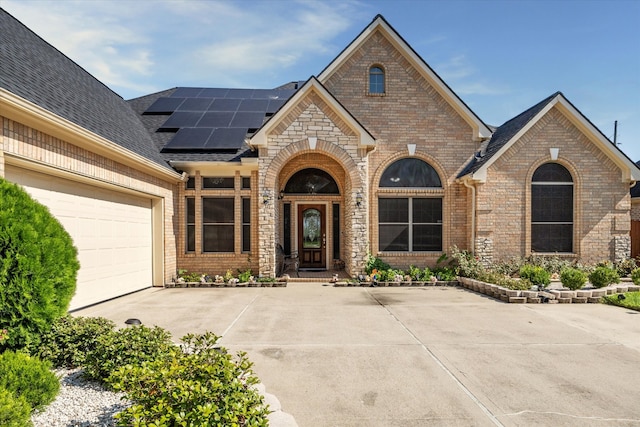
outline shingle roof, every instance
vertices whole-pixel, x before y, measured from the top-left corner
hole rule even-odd
[[[289,83],[286,89],[280,88],[266,90],[262,89],[195,88],[175,88],[129,100],[128,103],[137,114],[151,136],[161,156],[168,161],[204,161],[227,162],[239,161],[243,158],[258,156],[258,152],[252,149],[243,141],[238,149],[208,149],[204,147],[200,149],[194,148],[168,150],[167,145],[171,143],[176,135],[176,129],[169,129],[163,127],[178,107],[174,106],[165,111],[157,112],[155,108],[149,108],[161,99],[178,99],[180,93],[207,91],[215,93],[235,92],[233,99],[239,103],[245,100],[255,99],[255,92],[275,92],[279,95],[286,97],[281,99],[283,103],[298,88],[289,88]],[[218,97],[202,95],[194,99],[208,100],[212,102]],[[201,111],[196,109],[190,112],[197,114],[205,114],[207,109]],[[259,124],[272,113],[263,113]],[[232,129],[230,121],[225,128]],[[246,128],[241,138],[248,133]],[[224,128],[220,124],[217,128]]]
[[[476,171],[486,163],[506,144],[537,115],[540,111],[544,109],[548,103],[552,101],[556,96],[561,95],[561,92],[556,92],[517,116],[509,120],[497,128],[483,151],[477,153],[471,161],[458,176],[458,178]]]
[[[134,112],[122,98],[74,62],[37,35],[0,7],[0,87],[88,130],[106,139],[169,169],[170,167],[160,154],[149,134]]]

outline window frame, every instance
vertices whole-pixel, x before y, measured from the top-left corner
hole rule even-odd
[[[444,220],[443,216],[444,204],[444,196],[416,195],[418,194],[405,197],[401,197],[390,195],[381,195],[378,199],[378,251],[385,253],[405,253],[409,254],[424,253],[442,252],[444,235]],[[381,200],[407,200],[407,214],[406,221],[389,222],[380,220],[380,214]],[[416,222],[414,219],[414,200],[425,200],[427,199],[436,200],[440,200],[439,222]],[[389,245],[383,248],[381,246],[382,227],[400,226],[406,226],[407,232],[406,250],[392,249],[388,249]],[[420,250],[414,250],[416,233],[415,232],[416,226],[438,226],[440,231],[439,238],[439,248]]]
[[[211,196],[207,195],[201,197],[201,208],[202,212],[201,227],[202,236],[201,241],[201,253],[235,253],[235,232],[236,234],[235,225],[236,225],[235,218],[236,211],[235,200],[235,196]],[[213,227],[218,228],[231,229],[231,238],[228,240],[231,242],[231,246],[230,250],[206,250],[207,238],[206,230]],[[214,222],[204,220],[208,216],[205,212],[207,205],[206,201],[210,200],[216,200],[220,203],[223,199],[231,203],[231,222],[218,221]],[[223,239],[219,240],[226,242],[227,240]]]
[[[386,89],[387,85],[386,72],[385,68],[379,64],[373,64],[368,68],[367,77],[367,94],[373,96],[385,96],[387,92]],[[381,81],[373,81],[375,76],[376,80],[381,79]]]
[[[575,244],[576,220],[575,192],[576,186],[574,178],[568,168],[561,164],[556,162],[545,162],[537,167],[533,172],[530,183],[529,230],[530,234],[529,243],[529,248],[532,253],[574,254],[576,249]],[[570,200],[563,199],[565,207],[570,205],[570,222],[565,218],[553,218],[549,220],[542,220],[533,217],[541,215],[548,216],[549,212],[539,212],[534,213],[534,207],[539,204],[545,207],[550,207],[557,208],[558,203],[545,203],[545,199],[541,197],[540,193],[533,188],[547,187],[550,190],[560,187],[565,187],[570,190]],[[551,244],[550,240],[550,236],[555,233],[562,232],[562,228],[570,225],[570,230],[567,235],[562,236],[564,244],[570,246],[561,250],[555,250],[551,247],[542,247],[538,246],[534,248],[540,242],[536,242],[534,238],[534,233],[539,233],[541,228],[545,226],[552,227],[553,231],[549,230],[544,237],[547,241],[546,244]],[[542,180],[534,181],[537,172],[547,165],[556,165],[561,167],[571,181],[552,181]],[[564,212],[558,211],[555,215],[562,215]]]

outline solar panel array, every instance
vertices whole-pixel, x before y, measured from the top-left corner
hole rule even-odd
[[[246,137],[261,127],[265,120],[279,110],[295,91],[294,89],[236,89],[179,87],[168,97],[158,98],[143,114],[170,115],[168,119],[158,128],[158,132],[175,132],[175,136],[164,146],[163,151],[195,151],[200,152],[237,150],[241,148]]]

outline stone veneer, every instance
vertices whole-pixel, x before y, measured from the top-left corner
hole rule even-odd
[[[318,167],[325,169],[338,168],[333,174],[341,190],[341,196],[337,201],[341,206],[343,233],[342,255],[347,273],[354,274],[363,270],[368,241],[367,202],[357,207],[355,201],[357,192],[363,195],[364,200],[368,200],[367,175],[368,158],[366,151],[359,146],[359,139],[344,121],[312,90],[299,103],[278,125],[268,137],[268,146],[259,150],[259,169],[265,171],[258,179],[258,194],[266,193],[271,195],[272,203],[262,204],[259,208],[259,265],[261,275],[275,276],[275,257],[274,244],[283,240],[279,229],[281,204],[276,202],[276,196],[285,184],[288,177],[296,171],[311,167]],[[308,203],[322,202],[332,198],[316,195],[304,199]],[[309,137],[317,138],[316,147],[312,149],[309,143]],[[344,175],[344,182],[340,181],[336,175]]]

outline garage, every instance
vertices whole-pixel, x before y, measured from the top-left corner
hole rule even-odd
[[[72,310],[152,286],[153,280],[153,249],[152,200],[138,195],[95,186],[8,165],[4,174],[7,180],[22,185],[29,194],[48,208],[70,234],[78,251],[80,266],[76,292],[69,306]]]

